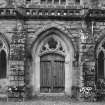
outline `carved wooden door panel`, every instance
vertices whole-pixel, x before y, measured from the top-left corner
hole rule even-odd
[[[41,61],[40,66],[41,64],[41,68],[40,72],[41,70],[40,75],[40,83],[41,91],[44,92],[49,92],[49,88],[51,87],[51,82],[49,81],[51,81],[50,77],[51,78],[50,74],[51,76],[51,62],[49,61]]]
[[[50,92],[54,93],[63,92],[64,90],[65,79],[64,60],[64,56],[62,56],[58,54],[47,54],[49,55],[45,55],[41,56],[40,67],[40,91],[42,92],[46,92],[50,93]]]
[[[61,61],[55,60],[54,63],[52,70],[53,74],[52,72],[53,82],[53,88],[52,92],[63,92],[64,90],[65,82],[65,78],[64,65],[64,61],[59,60]]]

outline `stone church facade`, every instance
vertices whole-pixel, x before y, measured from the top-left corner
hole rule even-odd
[[[104,81],[105,79],[105,69],[104,65],[105,61],[104,62],[105,50],[105,24],[104,17],[105,19],[104,1],[100,0],[99,4],[97,0],[88,0],[90,1],[82,0],[23,0],[2,0],[0,10],[0,94],[5,95],[9,97],[8,90],[11,95],[11,91],[15,90],[14,97],[19,95],[18,89],[24,90],[25,97],[31,96],[33,97],[37,95],[46,94],[61,94],[65,95],[70,96],[80,97],[79,93],[79,89],[83,87],[90,87],[98,89],[98,85],[97,84],[99,80]]]

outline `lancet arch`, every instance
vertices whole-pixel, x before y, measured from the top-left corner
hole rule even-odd
[[[56,93],[58,91],[66,94],[71,95],[72,79],[73,62],[74,58],[74,50],[73,45],[70,38],[69,38],[62,32],[57,29],[53,28],[55,29],[50,29],[45,31],[41,34],[39,36],[35,42],[32,48],[32,56],[33,60],[32,65],[32,69],[33,73],[32,78],[33,91],[33,95],[43,92],[46,93],[46,91],[51,93],[55,92]],[[42,85],[43,85],[45,89],[42,90],[44,91],[41,91]],[[56,92],[56,89],[54,91],[54,88],[57,88],[58,89]],[[50,79],[50,82],[46,80]],[[43,74],[45,72],[46,70],[46,74]],[[51,71],[49,74],[48,76],[48,73],[50,71]],[[49,76],[49,78],[47,78],[47,79],[45,78]],[[62,79],[61,77],[60,75],[62,75]],[[56,78],[55,80],[53,79]],[[44,82],[42,81],[45,80]],[[41,73],[42,71],[43,73]],[[53,74],[53,78],[52,76]],[[58,85],[59,83],[59,87]],[[54,73],[51,73],[52,72]],[[51,82],[52,81],[54,82]],[[50,83],[52,84],[49,84]]]

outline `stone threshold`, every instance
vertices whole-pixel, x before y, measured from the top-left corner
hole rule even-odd
[[[41,93],[37,96],[65,96],[65,93]]]

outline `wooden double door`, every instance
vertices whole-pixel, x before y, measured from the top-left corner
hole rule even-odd
[[[41,56],[40,59],[40,92],[47,93],[59,93],[64,92],[65,86],[65,67],[64,62],[65,64],[65,60],[64,56],[57,54],[53,53],[53,55],[51,52],[50,54],[46,54]]]

